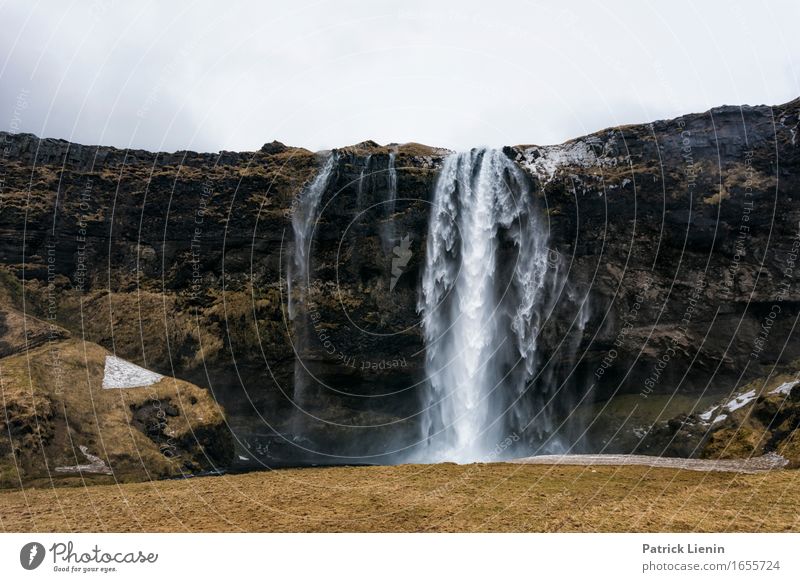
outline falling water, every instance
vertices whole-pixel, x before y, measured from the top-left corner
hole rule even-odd
[[[366,186],[368,186],[368,181],[371,182],[371,174],[370,176],[369,171],[372,155],[367,155],[364,165],[360,173],[357,187],[356,208],[361,209],[364,205],[364,197]]]
[[[396,156],[396,152],[392,152],[389,154],[388,173],[389,180],[388,213],[390,217],[395,212],[397,193],[397,185]]]
[[[316,223],[319,204],[331,181],[337,161],[336,153],[332,153],[316,176],[302,191],[292,214],[292,223],[294,238],[294,250],[292,259],[288,264],[287,282],[288,290],[288,311],[294,327],[294,347],[296,354],[294,366],[294,401],[301,408],[304,403],[304,396],[309,378],[308,373],[305,369],[304,353],[308,347],[308,336],[307,323],[304,319],[307,312],[306,302],[309,285],[311,245],[311,237]],[[292,419],[296,429],[300,422],[298,418],[302,413],[298,410]]]
[[[392,151],[389,155],[387,170],[388,185],[385,208],[385,219],[380,229],[381,239],[384,251],[386,255],[391,257],[392,249],[397,241],[393,216],[396,210],[397,188],[397,174],[395,162],[396,160],[396,153]]]
[[[318,205],[327,187],[336,164],[336,154],[331,154],[320,171],[301,193],[292,214],[292,224],[294,239],[294,251],[292,259],[288,264],[288,273],[287,280],[289,317],[294,320],[297,311],[296,304],[303,302],[308,281],[310,245],[310,236],[314,227]]]
[[[427,253],[419,306],[423,321],[428,381],[421,424],[425,443],[422,460],[467,462],[488,459],[504,439],[519,440],[537,415],[539,423],[547,423],[540,401],[528,392],[537,366],[537,341],[546,306],[547,238],[534,209],[532,194],[524,173],[499,150],[474,150],[450,155],[445,161],[435,190],[427,243]]]

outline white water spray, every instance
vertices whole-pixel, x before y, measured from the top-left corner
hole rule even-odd
[[[297,313],[297,303],[303,304],[308,286],[311,236],[317,217],[317,210],[321,199],[328,186],[334,169],[336,165],[336,154],[331,154],[320,171],[301,193],[292,214],[292,223],[294,239],[294,250],[292,259],[288,264],[287,282],[288,292],[288,309],[290,318],[294,320]]]
[[[389,182],[389,215],[391,216],[395,212],[397,193],[397,186],[396,155],[395,151],[389,154],[388,172]]]
[[[320,202],[331,181],[337,161],[336,154],[331,154],[317,175],[303,190],[292,215],[292,223],[294,238],[294,250],[292,259],[288,264],[287,282],[288,292],[288,313],[294,324],[294,347],[296,354],[294,361],[294,402],[302,408],[305,402],[305,394],[308,384],[309,376],[304,366],[304,354],[308,347],[308,332],[305,317],[307,313],[307,297],[310,284],[310,275],[311,237],[318,217],[317,215]],[[291,419],[295,430],[303,428],[302,410],[297,410]]]
[[[421,425],[425,442],[422,460],[469,462],[491,459],[499,444],[510,437],[518,441],[532,414],[526,392],[537,365],[537,342],[545,304],[544,288],[548,269],[546,235],[537,218],[527,180],[522,171],[499,150],[476,150],[451,155],[445,160],[434,195],[419,308],[423,317],[428,382]]]
[[[365,160],[363,168],[361,170],[357,187],[356,208],[361,209],[364,205],[364,199],[365,187],[367,186],[367,182],[371,182],[372,177],[369,171],[372,156],[368,155]]]
[[[392,151],[389,155],[387,168],[388,186],[386,197],[385,213],[385,217],[380,229],[382,243],[385,254],[391,257],[393,248],[398,241],[395,226],[393,220],[393,216],[396,210],[397,191],[398,187],[396,164],[396,153]]]

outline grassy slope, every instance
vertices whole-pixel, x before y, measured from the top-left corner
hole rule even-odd
[[[797,509],[800,499],[800,471],[779,471],[755,475],[692,472],[640,467],[564,467],[497,464],[460,466],[446,464],[421,466],[338,468],[274,471],[232,476],[80,488],[38,489],[0,493],[0,530],[18,531],[800,531]]]
[[[204,434],[224,425],[223,413],[206,391],[187,382],[167,377],[152,386],[119,390],[101,389],[106,350],[96,344],[70,339],[47,344],[0,360],[0,405],[4,413],[0,420],[0,487],[18,486],[21,478],[26,484],[48,484],[52,478],[62,482],[81,479],[77,474],[54,473],[54,467],[75,465],[87,462],[77,447],[84,445],[112,465],[118,480],[139,480],[177,474],[184,470],[187,464],[203,458]],[[156,400],[164,406],[171,405],[179,413],[164,419],[164,430],[176,444],[177,456],[170,459],[161,454],[159,445],[132,424],[132,407],[141,407]],[[84,478],[97,482],[114,482],[113,477],[85,474]]]

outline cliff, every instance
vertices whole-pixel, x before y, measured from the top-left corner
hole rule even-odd
[[[337,150],[333,176],[320,201],[312,238],[313,265],[307,281],[312,321],[299,343],[289,316],[286,269],[294,252],[292,220],[302,192],[321,167],[326,156],[274,142],[256,152],[154,153],[75,144],[27,135],[2,134],[0,217],[2,281],[8,303],[39,317],[52,317],[60,326],[129,360],[207,388],[224,407],[237,434],[243,463],[316,461],[378,462],[388,460],[383,451],[401,449],[415,440],[425,355],[417,308],[432,193],[446,151],[417,144],[380,146],[370,141]],[[772,375],[800,356],[800,346],[792,338],[800,298],[794,270],[800,232],[800,210],[793,200],[800,174],[796,143],[800,99],[778,107],[726,107],[651,124],[613,128],[557,146],[512,146],[502,151],[525,171],[546,225],[552,263],[562,281],[561,293],[542,329],[541,355],[548,363],[546,381],[562,387],[560,410],[578,450],[638,450],[650,426],[736,391],[752,379]],[[304,391],[305,420],[298,430],[295,398],[299,372],[323,383]],[[406,237],[402,267],[394,244]]]

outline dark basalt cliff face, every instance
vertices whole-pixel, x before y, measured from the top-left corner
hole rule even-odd
[[[2,189],[0,200],[0,275],[9,302],[148,368],[207,387],[226,409],[243,457],[282,461],[311,457],[308,448],[330,455],[373,455],[414,440],[425,355],[417,305],[432,191],[446,151],[415,144],[382,147],[370,142],[338,150],[333,177],[321,200],[313,234],[308,296],[311,320],[300,342],[287,313],[286,269],[294,252],[292,222],[299,195],[320,168],[324,156],[273,142],[257,152],[208,154],[181,152],[166,154],[79,145],[27,135],[2,134]],[[800,100],[776,107],[725,107],[668,121],[610,129],[557,146],[516,146],[503,149],[527,174],[548,228],[551,260],[568,279],[563,298],[542,330],[541,350],[551,366],[550,381],[561,383],[570,396],[562,414],[571,419],[576,445],[585,450],[636,450],[651,425],[679,413],[690,414],[753,379],[783,371],[800,353],[792,332],[800,309],[795,267],[800,231],[800,206],[793,200],[800,185],[800,164],[795,143],[800,113]],[[324,384],[303,388],[303,430],[297,428],[296,349],[307,372]],[[407,238],[408,257],[393,277],[397,241]],[[396,169],[397,199],[390,202],[390,155]]]

